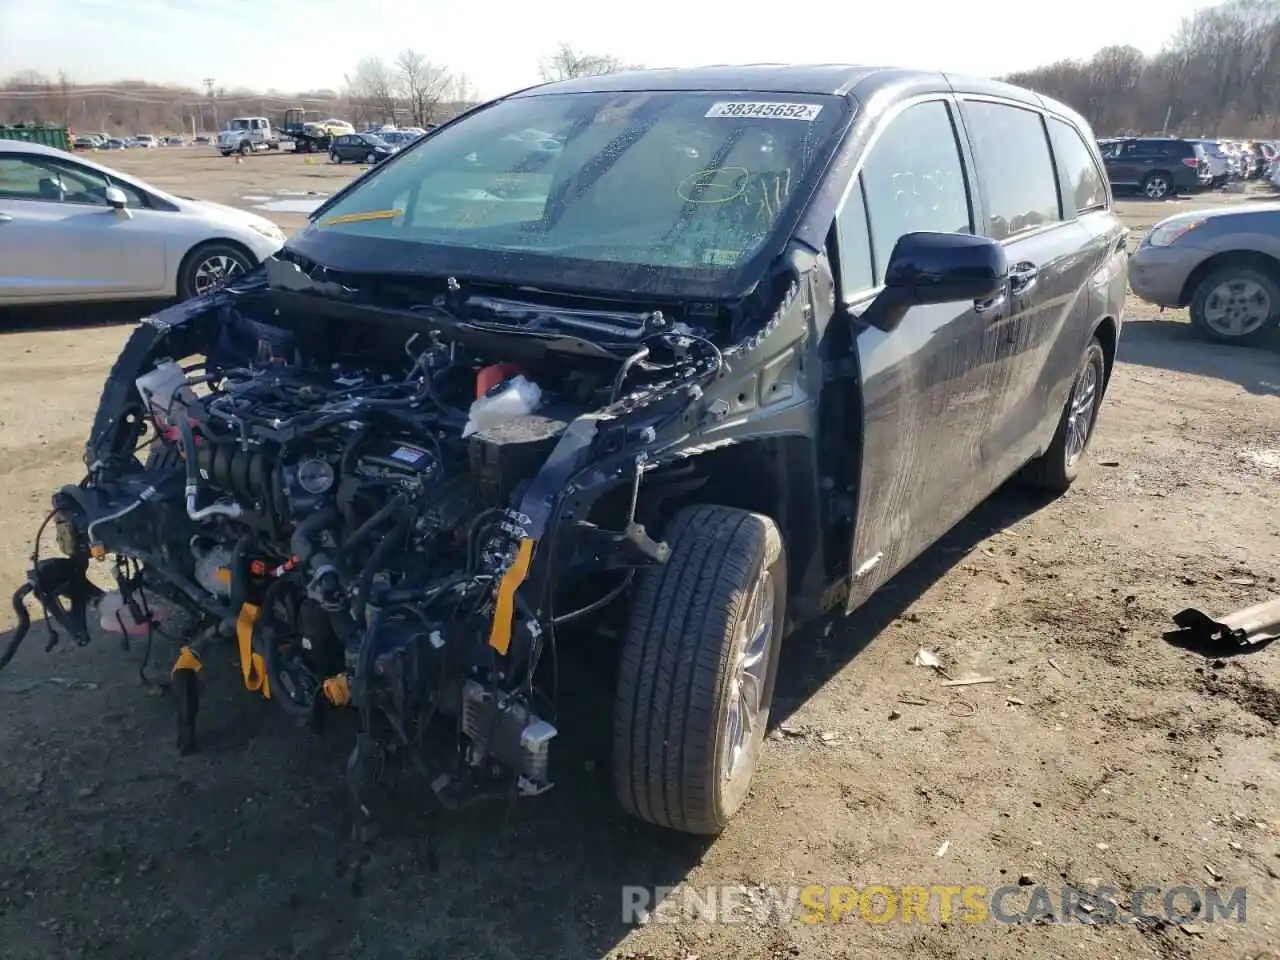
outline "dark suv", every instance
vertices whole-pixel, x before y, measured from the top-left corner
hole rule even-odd
[[[73,636],[87,638],[84,601],[101,589],[84,578],[90,558],[116,554],[120,630],[147,631],[151,616],[191,624],[173,667],[181,750],[194,747],[197,670],[228,660],[217,645],[237,646],[244,686],[309,724],[335,709],[358,713],[360,731],[348,764],[357,816],[366,816],[367,777],[408,757],[447,806],[548,790],[556,722],[598,726],[588,689],[557,684],[557,664],[601,645],[613,643],[612,776],[620,803],[637,817],[684,832],[717,833],[744,802],[762,749],[783,639],[832,610],[851,613],[1011,476],[1062,493],[1082,469],[1116,354],[1127,282],[1125,242],[1089,126],[1069,107],[1007,84],[929,72],[841,66],[755,66],[630,72],[540,85],[483,105],[432,131],[328,200],[277,256],[233,284],[149,317],[136,328],[111,374],[84,454],[89,476],[54,496],[58,542],[69,556],[41,559],[16,601],[31,593]],[[587,698],[557,713],[556,696]]]
[[[1180,193],[1189,193],[1202,190],[1211,185],[1213,176],[1204,146],[1198,142],[1174,138],[1123,138],[1108,142],[1104,158],[1108,179],[1113,187],[1139,190],[1150,199],[1163,199]]]

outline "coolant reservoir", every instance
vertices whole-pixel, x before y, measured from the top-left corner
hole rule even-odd
[[[176,399],[182,402],[188,402],[194,399],[194,395],[187,383],[184,371],[178,363],[168,360],[137,379],[135,384],[143,400],[156,423],[166,425],[170,423],[170,411]]]
[[[470,408],[468,421],[463,430],[461,437],[465,438],[478,431],[511,418],[529,414],[536,410],[541,400],[541,389],[522,375],[518,375],[493,388],[484,396],[476,400]]]

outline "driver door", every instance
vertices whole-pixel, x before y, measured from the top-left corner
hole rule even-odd
[[[0,302],[32,302],[161,296],[169,293],[164,234],[153,218],[164,214],[146,209],[143,196],[119,183],[129,201],[130,216],[122,216],[108,205],[105,196],[109,180],[97,171],[55,158],[18,152],[0,154]]]
[[[990,492],[992,470],[981,449],[995,406],[989,367],[996,360],[1000,321],[1008,312],[1007,298],[913,306],[893,332],[884,332],[856,319],[880,291],[888,260],[898,238],[914,231],[974,233],[974,213],[953,100],[942,97],[912,104],[890,119],[872,144],[837,218],[841,296],[852,322],[861,400],[861,465],[851,558],[850,611],[946,532]]]

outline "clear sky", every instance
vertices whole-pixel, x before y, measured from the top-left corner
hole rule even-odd
[[[1121,0],[1070,0],[1066,3],[977,0],[858,0],[809,4],[740,0],[736,3],[677,0],[602,3],[598,0],[481,0],[477,2],[402,0],[0,0],[0,77],[28,68],[52,75],[63,69],[77,83],[132,79],[197,86],[208,76],[223,86],[292,91],[338,86],[360,57],[377,53],[390,60],[406,45],[457,71],[464,72],[485,98],[538,81],[538,63],[563,40],[583,52],[608,54],[652,67],[744,62],[838,62],[929,67],[985,75],[1000,75],[1066,57],[1085,57],[1107,44],[1131,44],[1149,53],[1158,50],[1183,16],[1210,3],[1205,0],[1162,0],[1157,5]]]

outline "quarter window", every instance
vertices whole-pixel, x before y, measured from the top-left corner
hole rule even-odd
[[[969,100],[964,105],[964,113],[987,206],[987,232],[994,239],[1001,240],[1060,219],[1058,191],[1054,167],[1041,115],[1037,112],[1003,104]]]
[[[868,226],[867,211],[864,199],[861,178],[855,183],[837,218],[837,233],[841,274],[842,296],[847,300],[858,293],[876,287]]]
[[[862,169],[876,285],[882,283],[890,255],[899,237],[912,232],[972,232],[972,221],[963,165],[949,109],[944,101],[929,101],[908,107],[892,121],[873,146]]]
[[[1061,120],[1049,118],[1048,127],[1061,182],[1065,213],[1082,213],[1092,210],[1105,208],[1107,203],[1106,188],[1092,153],[1076,128]]]

